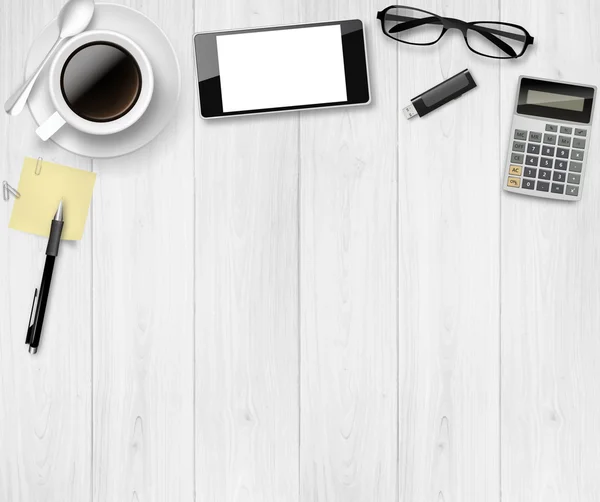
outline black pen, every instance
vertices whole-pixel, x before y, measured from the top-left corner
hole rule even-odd
[[[63,203],[61,199],[51,224],[51,228],[46,253],[46,258],[40,288],[35,290],[27,334],[26,342],[29,346],[29,351],[32,355],[36,353],[39,345],[47,303],[49,295],[55,259],[58,254],[62,231],[64,223],[63,212]]]

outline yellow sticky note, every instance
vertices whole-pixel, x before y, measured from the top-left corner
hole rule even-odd
[[[42,236],[49,236],[51,221],[62,198],[64,209],[64,225],[61,239],[70,240],[78,240],[82,238],[97,174],[49,162],[44,160],[38,168],[39,174],[36,174],[37,159],[27,157],[24,162],[18,187],[21,197],[15,200],[9,224],[10,228]]]

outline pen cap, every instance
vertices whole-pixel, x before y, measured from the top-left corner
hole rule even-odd
[[[56,257],[58,254],[62,231],[64,223],[63,221],[52,220],[51,229],[46,252],[46,255]]]

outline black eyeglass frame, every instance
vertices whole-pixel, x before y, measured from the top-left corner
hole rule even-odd
[[[494,59],[516,59],[523,56],[529,46],[533,44],[534,39],[524,27],[515,24],[495,21],[483,21],[467,22],[454,18],[444,17],[425,10],[408,6],[398,5],[392,5],[377,13],[377,17],[381,22],[381,27],[384,34],[395,41],[410,45],[423,46],[430,46],[438,43],[447,31],[451,29],[457,29],[462,32],[467,47],[473,52],[481,56]],[[435,19],[437,22],[433,23],[425,18],[415,18],[418,20],[427,20],[421,24],[441,24],[442,30],[438,38],[434,42],[420,43],[409,42],[392,36],[385,28],[385,22],[386,14],[392,9],[407,9],[427,14]],[[517,54],[512,47],[493,35],[498,31],[480,25],[482,24],[493,24],[510,27],[522,30],[525,36],[525,40],[521,52]],[[507,54],[507,56],[495,56],[482,53],[474,49],[469,43],[467,34],[469,29],[481,34]],[[511,57],[507,48],[515,54]],[[511,34],[504,33],[501,35],[506,37]],[[503,49],[502,44],[506,45]]]

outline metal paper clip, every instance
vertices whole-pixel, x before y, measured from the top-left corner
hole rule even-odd
[[[43,158],[42,157],[38,157],[34,173],[37,177],[38,176],[42,173],[41,172],[43,162]]]
[[[11,186],[5,181],[3,181],[3,197],[4,201],[8,201],[9,199],[9,195],[12,194],[17,200],[21,196],[19,192]]]

